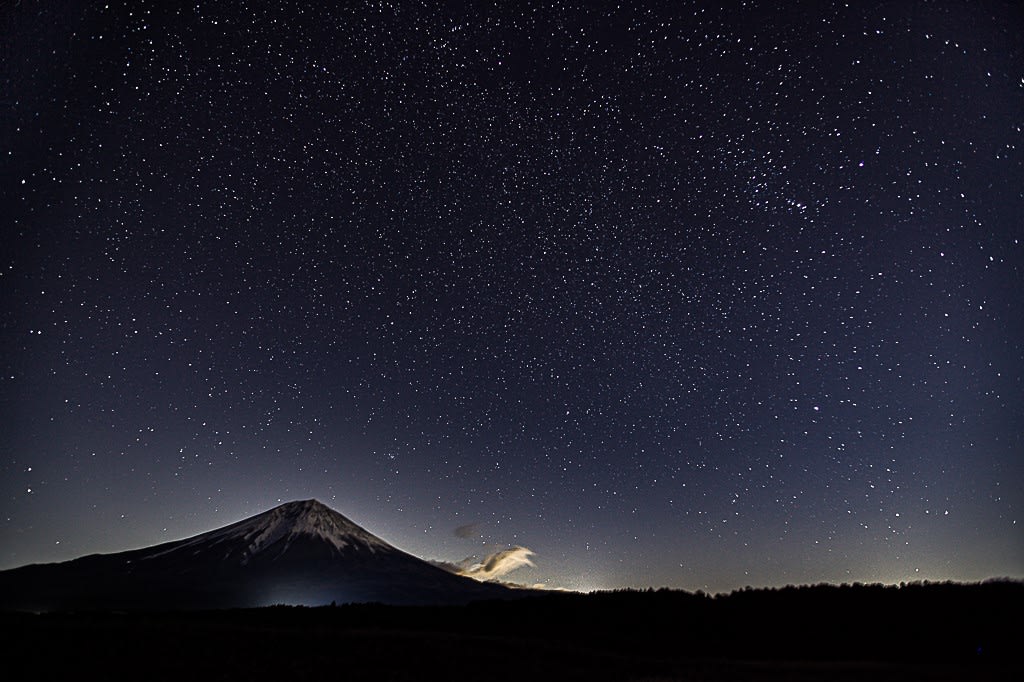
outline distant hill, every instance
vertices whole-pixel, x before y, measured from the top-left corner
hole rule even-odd
[[[32,565],[0,572],[0,609],[38,611],[97,609],[105,610],[246,608],[276,604],[313,605],[374,602],[409,605],[466,603],[477,600],[513,598],[525,592],[456,575],[397,549],[316,500],[290,502],[240,522],[187,539],[131,551],[104,555],[92,555],[61,563]]]

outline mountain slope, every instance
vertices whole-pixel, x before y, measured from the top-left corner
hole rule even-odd
[[[92,555],[66,562],[28,566],[0,572],[0,608],[39,611],[78,609],[187,609],[253,607],[279,603],[311,605],[354,602],[377,602],[399,604],[447,604],[518,596],[520,592],[499,585],[481,583],[452,574],[397,549],[316,500],[287,503],[243,521],[187,539],[115,554]]]

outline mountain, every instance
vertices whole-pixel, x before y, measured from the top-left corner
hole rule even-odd
[[[91,555],[65,562],[31,565],[0,572],[0,609],[41,611],[83,609],[190,609],[255,607],[276,604],[318,605],[334,603],[377,602],[395,604],[449,604],[520,596],[521,591],[455,575],[395,548],[316,500],[289,502],[243,521],[183,540],[115,554]]]

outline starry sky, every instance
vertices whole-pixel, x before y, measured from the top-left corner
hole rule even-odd
[[[513,3],[347,2],[328,9],[306,2],[23,2],[0,6],[0,373],[0,568],[139,547],[210,530],[293,499],[318,498],[376,534],[417,556],[454,561],[518,544],[536,553],[511,579],[578,589],[660,586],[719,591],[750,585],[1024,577],[1024,229],[1024,10],[1014,2],[801,2]]]

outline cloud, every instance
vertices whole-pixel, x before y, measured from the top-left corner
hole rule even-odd
[[[434,565],[456,574],[482,581],[494,581],[523,566],[535,566],[530,558],[536,554],[526,547],[514,546],[493,553],[480,560],[476,557],[469,557],[456,564],[448,562],[432,561]]]
[[[461,575],[463,569],[460,564],[445,561],[436,559],[427,559],[427,562],[437,567],[454,574]]]
[[[461,574],[482,581],[495,580],[523,566],[535,566],[529,558],[535,554],[527,548],[519,546],[516,546],[490,554],[482,561],[465,566]]]
[[[454,531],[455,536],[465,539],[471,539],[479,536],[480,532],[481,523],[471,523],[466,525],[458,526]]]

